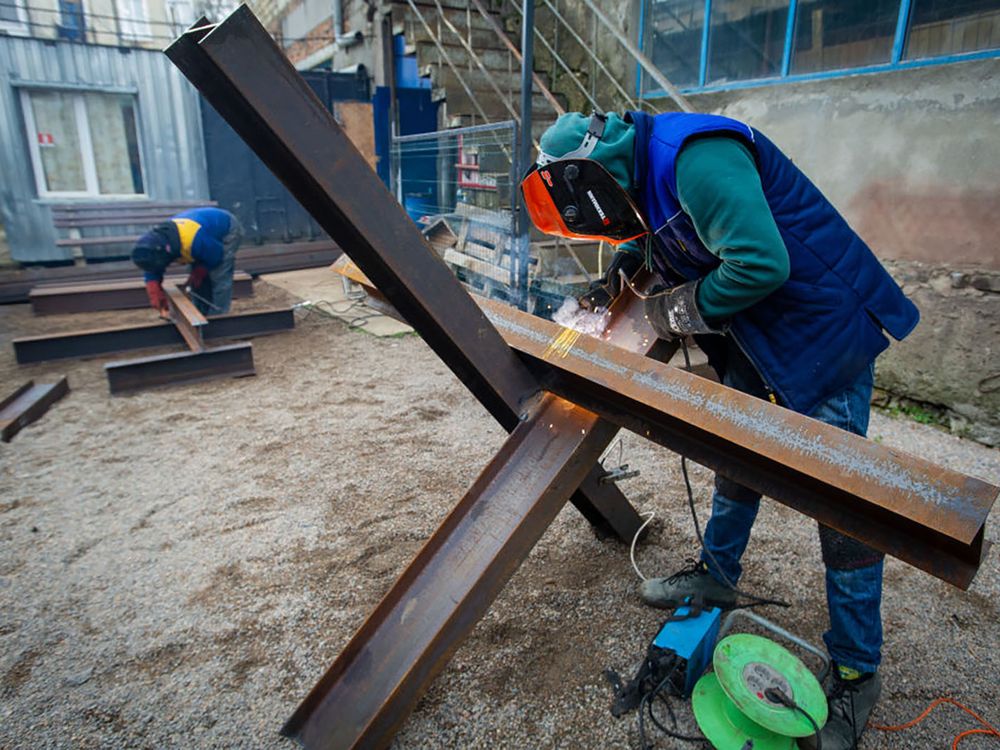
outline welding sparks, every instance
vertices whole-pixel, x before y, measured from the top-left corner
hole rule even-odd
[[[567,297],[553,316],[552,320],[559,325],[590,336],[597,337],[604,334],[610,314],[607,310],[599,307],[599,312],[591,311],[581,308],[577,300],[572,297]]]

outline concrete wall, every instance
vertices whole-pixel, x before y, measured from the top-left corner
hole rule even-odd
[[[691,96],[690,101],[697,110],[722,114],[749,122],[773,139],[809,175],[882,258],[1000,268],[996,208],[1000,202],[1000,58],[899,71]]]

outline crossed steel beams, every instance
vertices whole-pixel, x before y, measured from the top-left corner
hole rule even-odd
[[[579,334],[492,300],[476,299],[510,346],[523,354],[548,390],[721,473],[963,589],[969,586],[989,545],[983,540],[984,521],[998,492],[995,487],[912,456],[903,457],[872,442],[690,374],[634,354],[618,346],[622,321],[642,308],[628,292],[616,302],[612,325],[600,339]],[[360,285],[388,315],[396,314],[372,284],[346,257],[336,261],[333,269]]]
[[[598,414],[630,427],[864,539],[879,540],[883,547],[959,585],[967,585],[979,563],[984,519],[999,490],[984,483],[896,455],[795,414],[705,381],[677,379],[677,371],[642,356],[658,348],[634,297],[616,302],[605,342],[582,340],[573,332],[488,306],[485,315],[451,275],[245,5],[214,27],[202,19],[166,51],[168,55],[267,164],[385,296],[512,435],[283,728],[309,747],[385,747],[428,684],[492,601],[576,486],[594,484],[573,497],[589,518],[604,521],[621,535],[636,524],[635,513],[621,496],[601,499],[593,463],[617,429]],[[496,329],[523,348],[520,357]],[[923,558],[945,555],[948,565]]]
[[[537,393],[540,386],[427,243],[375,173],[247,7],[242,5],[221,24],[213,26],[202,17],[165,52],[341,248],[348,248],[350,256],[482,404],[510,432],[517,425],[525,403]],[[615,485],[597,483],[604,470],[596,463],[571,501],[599,531],[630,539],[642,521]]]

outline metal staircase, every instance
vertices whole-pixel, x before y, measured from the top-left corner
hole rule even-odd
[[[489,224],[512,221],[514,172],[524,169],[516,160],[517,144],[481,142],[470,148],[467,136],[457,135],[457,146],[450,150],[438,139],[434,152],[441,161],[437,180],[443,187],[441,163],[460,170],[450,190],[438,190],[436,211],[426,217],[426,230],[449,243],[440,253],[467,284],[484,294],[528,301],[528,308],[542,313],[602,273],[612,249],[591,243],[569,243],[532,233],[529,249],[518,251],[513,227],[507,240],[493,235],[481,238],[479,252],[467,241]],[[513,121],[521,128],[521,5],[519,0],[393,0],[393,33],[405,35],[405,53],[415,55],[419,72],[432,81],[432,99],[440,102],[439,131]],[[659,111],[659,107],[630,94],[628,84],[617,79],[607,62],[600,60],[556,0],[536,0],[539,22],[534,29],[536,60],[531,99],[531,138],[537,148],[539,136],[571,105],[578,110],[620,111],[624,109]],[[582,0],[591,33],[617,39],[625,56],[644,67],[664,91],[672,92],[675,107],[689,109],[683,98],[591,0]],[[396,151],[397,159],[406,158],[405,149],[428,149],[427,145],[408,141]],[[456,199],[444,206],[441,194],[446,192]],[[559,51],[572,51],[572,66]],[[516,276],[523,288],[512,292]],[[512,278],[508,288],[502,289],[507,274]]]

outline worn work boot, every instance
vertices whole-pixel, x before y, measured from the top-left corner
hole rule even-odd
[[[640,594],[645,604],[658,608],[673,609],[683,604],[688,597],[700,598],[704,606],[713,606],[725,609],[734,606],[736,599],[736,592],[715,579],[709,572],[706,564],[698,561],[667,578],[649,579],[642,582]]]
[[[857,743],[866,728],[869,717],[880,695],[881,689],[881,679],[878,673],[860,675],[855,671],[840,667],[835,667],[827,689],[829,716],[827,722],[820,732],[822,750],[851,750],[857,747]],[[814,735],[798,739],[798,749],[803,750],[816,750],[820,745]],[[849,676],[859,675],[852,679],[843,679],[845,674]]]

